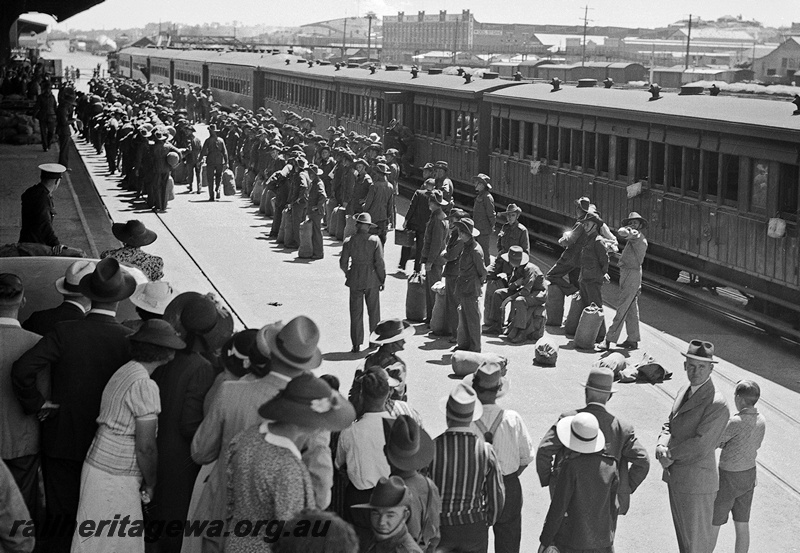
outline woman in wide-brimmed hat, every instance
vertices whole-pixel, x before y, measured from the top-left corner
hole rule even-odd
[[[237,435],[229,444],[227,470],[230,493],[228,502],[232,528],[241,520],[287,520],[300,510],[315,506],[315,500],[311,477],[301,458],[299,448],[305,435],[320,430],[339,431],[350,425],[355,418],[355,411],[350,403],[324,381],[306,372],[290,381],[282,392],[259,408],[258,413],[267,421],[259,426],[254,426]],[[259,535],[240,537],[231,532],[224,550],[234,553],[239,552],[271,551],[270,545]]]
[[[131,220],[124,223],[113,223],[112,232],[115,237],[123,243],[123,247],[117,249],[104,251],[101,255],[101,259],[112,257],[125,264],[139,268],[152,281],[160,280],[163,276],[163,258],[143,252],[140,248],[151,244],[157,239],[157,234],[145,226],[141,221]]]
[[[104,389],[98,421],[99,426],[84,463],[81,478],[81,490],[77,522],[102,520],[112,513],[129,516],[133,520],[141,520],[142,514],[140,488],[152,498],[156,472],[156,433],[161,406],[158,385],[149,377],[155,370],[173,358],[176,350],[184,348],[185,344],[169,324],[161,320],[149,320],[130,339],[132,360],[120,367],[111,378]],[[95,536],[88,540],[75,533],[71,551],[104,553],[108,551],[140,553],[144,551],[144,538],[111,533]],[[151,455],[141,454],[137,445],[143,443],[146,447],[141,450],[152,451]]]
[[[158,281],[139,284],[130,299],[131,303],[134,305],[139,318],[126,321],[122,323],[135,331],[140,328],[144,321],[155,319],[161,319],[167,306],[172,300],[176,294],[170,284],[165,281]]]
[[[159,450],[158,465],[159,481],[154,502],[154,516],[159,520],[186,520],[195,480],[200,467],[191,460],[191,444],[193,435],[203,419],[203,401],[215,378],[215,371],[207,356],[211,358],[232,334],[233,327],[231,314],[209,297],[195,292],[186,292],[175,297],[165,309],[164,320],[173,324],[187,346],[179,351],[171,362],[155,371],[152,377],[159,386],[162,408],[159,420],[158,446]],[[160,545],[169,550],[180,549],[182,538],[171,536],[161,536]]]

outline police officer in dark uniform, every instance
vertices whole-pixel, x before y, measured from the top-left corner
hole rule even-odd
[[[65,166],[55,163],[39,165],[41,174],[39,183],[29,188],[22,194],[21,227],[19,242],[37,243],[45,244],[54,248],[54,253],[60,253],[64,246],[60,242],[53,229],[52,221],[55,213],[52,195],[59,185],[62,175],[66,170]]]

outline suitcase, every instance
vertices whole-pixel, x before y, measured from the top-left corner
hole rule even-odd
[[[582,311],[580,293],[576,293],[572,296],[568,314],[566,319],[564,322],[564,331],[566,336],[574,336],[579,323]]]
[[[603,309],[592,303],[584,309],[581,315],[579,324],[575,333],[574,341],[576,349],[593,350],[601,327],[604,321]]]
[[[347,215],[345,220],[346,220],[344,229],[343,238],[345,240],[356,233],[356,225],[355,218],[351,215]]]
[[[394,236],[395,244],[404,247],[410,247],[414,246],[415,242],[415,232],[410,230],[402,229],[395,229]]]
[[[336,229],[335,235],[336,239],[340,241],[344,241],[344,233],[346,221],[346,215],[345,208],[339,207],[334,211],[335,231]]]
[[[426,280],[425,276],[419,273],[413,273],[408,279],[406,302],[406,319],[413,322],[422,322],[426,318],[427,312],[427,301]]]
[[[431,288],[434,293],[434,305],[431,318],[430,325],[431,332],[435,335],[449,335],[446,314],[446,287],[445,280],[443,279],[437,283],[433,284]]]
[[[298,257],[303,258],[311,258],[313,254],[312,239],[312,235],[313,225],[311,220],[307,217],[306,217],[299,227],[299,246]]]
[[[223,195],[227,196],[231,196],[235,194],[235,176],[232,170],[226,169],[222,174]]]
[[[208,179],[205,161],[201,166],[200,175],[201,176],[200,181],[198,184],[199,188],[207,187],[208,185]]]
[[[564,315],[564,309],[565,297],[562,288],[552,283],[548,288],[547,292],[546,307],[546,325],[560,327],[562,323]]]

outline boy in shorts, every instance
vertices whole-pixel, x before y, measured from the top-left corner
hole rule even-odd
[[[735,543],[735,553],[747,553],[749,546],[749,520],[754,488],[756,484],[756,455],[765,434],[765,418],[756,410],[755,405],[760,396],[760,387],[752,380],[743,380],[737,383],[734,400],[738,412],[731,417],[720,441],[721,454],[719,464],[719,490],[716,497],[712,522],[714,534],[713,543],[715,547],[720,527],[728,521],[728,514],[732,512],[736,536]]]

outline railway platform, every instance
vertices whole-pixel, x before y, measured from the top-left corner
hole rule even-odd
[[[110,222],[138,218],[160,235],[157,241],[146,250],[165,259],[165,279],[180,291],[214,292],[230,307],[239,328],[254,327],[306,313],[320,325],[324,363],[318,372],[337,375],[345,394],[365,354],[349,354],[348,294],[338,265],[341,243],[325,236],[325,259],[305,260],[267,239],[271,224],[249,201],[236,195],[211,203],[205,194],[189,194],[185,186],[176,186],[176,197],[165,214],[155,214],[119,186],[119,177],[107,175],[104,158],[75,138],[86,170],[74,168],[56,195],[56,230],[63,241],[92,253],[118,245],[110,234]],[[759,455],[758,479],[751,519],[751,551],[800,552],[794,530],[800,517],[800,477],[795,447],[800,441],[800,346],[751,328],[743,328],[684,302],[645,292],[641,299],[642,337],[639,350],[626,353],[634,363],[646,352],[673,373],[672,379],[658,385],[619,384],[608,410],[633,424],[642,443],[651,455],[651,472],[632,499],[630,513],[620,519],[616,540],[617,552],[677,552],[666,489],[654,454],[656,439],[680,386],[686,381],[681,353],[690,339],[700,337],[714,342],[721,360],[714,373],[714,381],[733,408],[733,389],[738,379],[753,378],[762,388],[762,399],[757,406],[767,419],[767,434]],[[532,344],[510,345],[495,337],[483,337],[483,351],[494,351],[509,358],[510,393],[499,403],[520,413],[527,424],[535,446],[560,412],[583,405],[583,386],[591,365],[603,354],[578,352],[560,330],[554,332],[560,351],[556,368],[534,367]],[[425,325],[415,325],[416,332],[400,355],[409,366],[409,403],[421,413],[427,431],[434,437],[445,429],[444,415],[438,409],[439,398],[445,396],[455,382],[450,366],[450,343],[427,336]],[[19,193],[37,180],[36,165],[52,160],[33,147],[0,148],[0,172],[3,176],[1,237],[6,241],[15,242],[19,215]],[[520,476],[524,494],[522,551],[535,551],[549,501],[548,491],[540,487],[533,467]],[[387,282],[381,297],[382,317],[403,317],[407,274],[396,272],[400,251],[389,236],[386,252]],[[717,551],[733,551],[733,526],[729,524],[722,528]],[[606,318],[610,321],[616,301],[616,286],[605,286]],[[534,250],[533,259],[545,270],[550,258]]]

